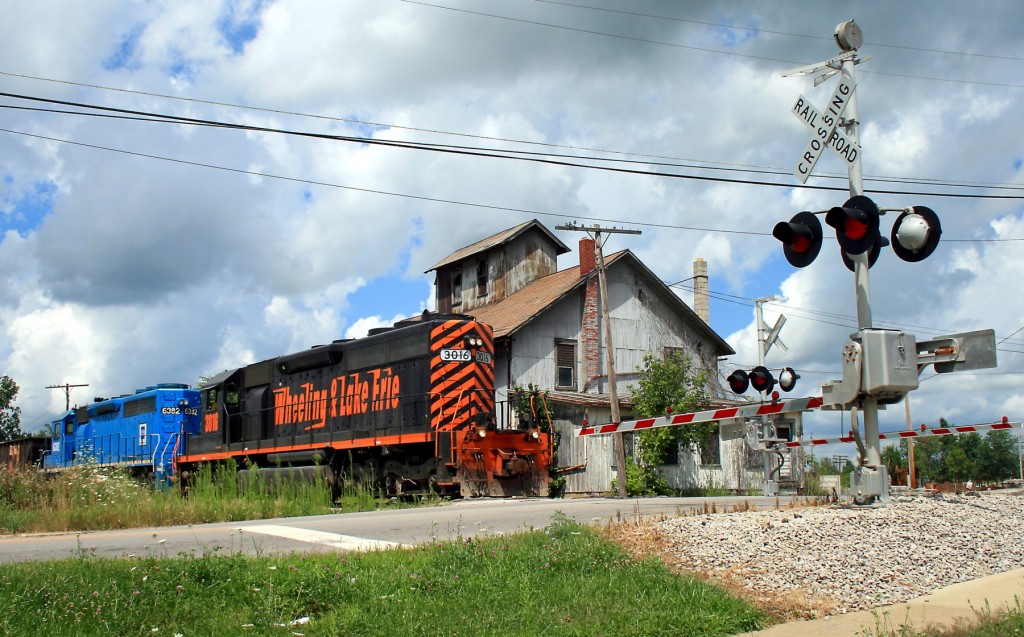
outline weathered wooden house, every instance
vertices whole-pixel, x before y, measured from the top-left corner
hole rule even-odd
[[[435,272],[436,310],[469,314],[493,326],[495,339],[495,370],[500,419],[514,418],[507,399],[515,387],[534,385],[549,392],[549,403],[563,433],[559,465],[581,467],[567,478],[567,493],[606,492],[614,476],[611,436],[576,439],[573,434],[585,419],[595,423],[610,419],[608,380],[594,241],[586,237],[579,242],[580,265],[558,270],[557,257],[571,250],[536,219],[498,233],[452,253],[427,270]],[[635,384],[646,354],[684,353],[707,373],[715,397],[727,399],[719,383],[718,358],[735,352],[712,328],[628,249],[604,256],[618,396],[625,416],[631,412],[630,385]],[[714,485],[738,491],[760,486],[762,474],[759,456],[748,454],[738,424],[722,426],[725,437],[708,440],[698,453],[681,453],[678,463],[662,468],[673,486],[686,489]]]

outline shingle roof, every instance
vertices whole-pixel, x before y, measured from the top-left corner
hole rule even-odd
[[[579,266],[574,266],[538,279],[501,301],[473,309],[467,313],[484,322],[490,324],[494,330],[494,336],[498,338],[510,335],[574,289],[585,284],[589,276],[580,276]],[[627,252],[623,251],[607,256],[605,262],[609,266]],[[596,276],[595,270],[590,276]]]
[[[584,285],[590,276],[597,276],[596,269],[587,275],[580,277],[579,266],[574,266],[538,279],[501,301],[473,309],[466,313],[492,326],[495,338],[510,336],[548,308],[574,290]],[[736,352],[684,302],[677,296],[648,268],[630,250],[624,250],[605,257],[605,266],[611,268],[617,261],[629,262],[663,291],[664,295],[680,314],[684,315],[689,324],[716,344],[720,354],[730,355]]]
[[[565,254],[571,250],[537,220],[533,219],[485,238],[475,243],[457,250],[424,272],[433,271],[451,263],[455,263],[475,254],[485,251],[490,248],[507,243],[521,234],[534,227],[548,237],[557,247],[557,254]]]

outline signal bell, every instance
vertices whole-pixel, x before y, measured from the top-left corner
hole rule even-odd
[[[893,226],[891,233],[892,248],[898,257],[905,261],[912,262],[918,262],[928,257],[936,249],[941,233],[941,225],[937,214],[930,208],[923,206],[914,206],[900,214]]]
[[[807,210],[798,213],[788,222],[779,222],[774,228],[772,233],[774,237],[783,243],[785,256],[788,262],[795,267],[802,268],[812,263],[819,253],[823,236],[821,223],[815,215]]]
[[[779,379],[779,386],[783,391],[788,392],[793,390],[796,384],[796,382],[800,377],[792,367],[786,367],[780,372]]]

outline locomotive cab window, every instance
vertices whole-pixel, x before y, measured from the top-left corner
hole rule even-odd
[[[213,412],[218,410],[218,390],[215,388],[207,390],[204,394],[204,406],[206,412]]]

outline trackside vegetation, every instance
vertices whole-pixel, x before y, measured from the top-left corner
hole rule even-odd
[[[353,554],[326,554],[250,557],[228,549],[200,547],[191,558],[166,558],[156,554],[145,558],[101,559],[83,555],[58,562],[5,565],[0,574],[0,633],[7,635],[96,636],[122,635],[181,636],[211,635],[420,636],[632,635],[697,636],[732,635],[763,626],[765,615],[713,585],[673,573],[658,559],[632,559],[617,545],[603,538],[599,531],[558,516],[547,530],[483,538],[460,537],[415,549]]]
[[[343,488],[338,499],[333,502],[331,491],[325,484],[293,481],[268,484],[254,478],[241,487],[233,465],[207,465],[199,471],[185,496],[175,488],[159,491],[130,477],[122,470],[85,464],[49,478],[36,470],[0,471],[0,533],[60,532],[86,530],[102,530],[245,520],[371,510],[402,504],[383,497],[381,493],[353,481]]]

